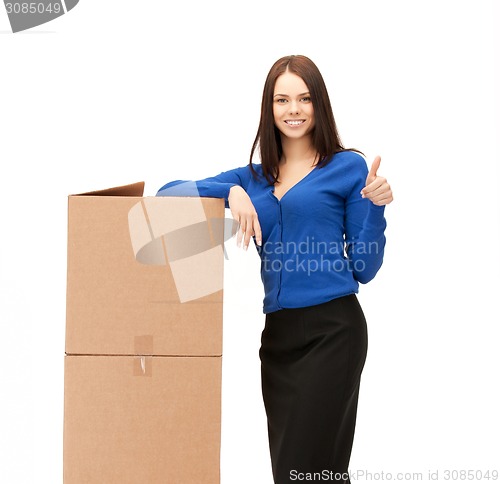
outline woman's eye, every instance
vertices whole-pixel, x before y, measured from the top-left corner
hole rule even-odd
[[[283,98],[281,98],[277,99],[277,102],[280,103],[286,103],[287,101],[287,100]]]
[[[303,101],[306,102],[311,102],[311,97],[306,97],[302,98]]]

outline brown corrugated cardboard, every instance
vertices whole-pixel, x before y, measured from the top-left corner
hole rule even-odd
[[[223,252],[223,229],[224,209],[223,200],[210,198],[117,196],[115,194],[137,193],[137,185],[91,193],[84,196],[70,196],[68,203],[68,262],[66,354],[135,354],[135,338],[139,335],[151,335],[153,339],[153,355],[221,355]],[[183,258],[168,254],[170,264],[158,265],[139,263],[134,255],[133,236],[137,229],[130,231],[129,214],[145,202],[152,206],[146,216],[154,214],[157,220],[149,221],[158,232],[157,237],[151,237],[148,226],[142,230],[144,243],[152,240],[165,241],[174,249],[204,240],[202,235],[189,227],[205,227],[211,247]],[[187,302],[180,302],[179,290],[193,291],[199,283],[211,283],[205,292],[219,290]],[[172,236],[180,233],[180,243],[171,243]],[[155,227],[166,222],[169,227]],[[173,273],[176,269],[179,273],[175,280]]]
[[[69,196],[68,205],[68,259],[64,431],[64,484],[121,484],[143,482],[150,484],[219,484],[221,362],[222,346],[222,294],[224,219],[224,202],[220,199],[189,197],[142,197],[144,183]]]
[[[219,484],[220,418],[220,389],[221,357],[145,357],[142,366],[140,357],[124,356],[65,356],[65,452],[64,484]]]

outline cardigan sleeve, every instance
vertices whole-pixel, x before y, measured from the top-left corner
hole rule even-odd
[[[360,156],[356,156],[356,162],[348,168],[350,172],[346,174],[348,194],[345,201],[345,217],[344,221],[345,233],[346,252],[350,267],[356,280],[363,284],[373,279],[382,265],[386,240],[384,232],[387,224],[384,216],[385,206],[377,206],[368,199],[362,198],[360,191],[365,185],[368,170],[365,160]]]
[[[169,182],[160,188],[155,196],[179,196],[206,197],[223,198],[225,201],[225,208],[229,208],[228,199],[230,190],[232,186],[238,185],[245,188],[249,170],[247,166],[234,169],[223,172],[215,176],[195,181],[187,180],[177,180]]]

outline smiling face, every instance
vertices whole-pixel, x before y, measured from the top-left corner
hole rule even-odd
[[[308,88],[302,78],[297,75],[287,71],[277,78],[274,89],[273,104],[273,109],[274,123],[283,136],[298,139],[310,134],[314,127],[315,122],[313,106]]]

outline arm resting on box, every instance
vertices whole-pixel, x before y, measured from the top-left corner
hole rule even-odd
[[[223,198],[225,201],[225,207],[229,209],[228,199],[230,190],[232,186],[238,185],[244,188],[246,187],[250,169],[246,166],[223,172],[215,176],[196,181],[180,180],[172,181],[166,184],[157,192],[157,196],[183,196]]]

